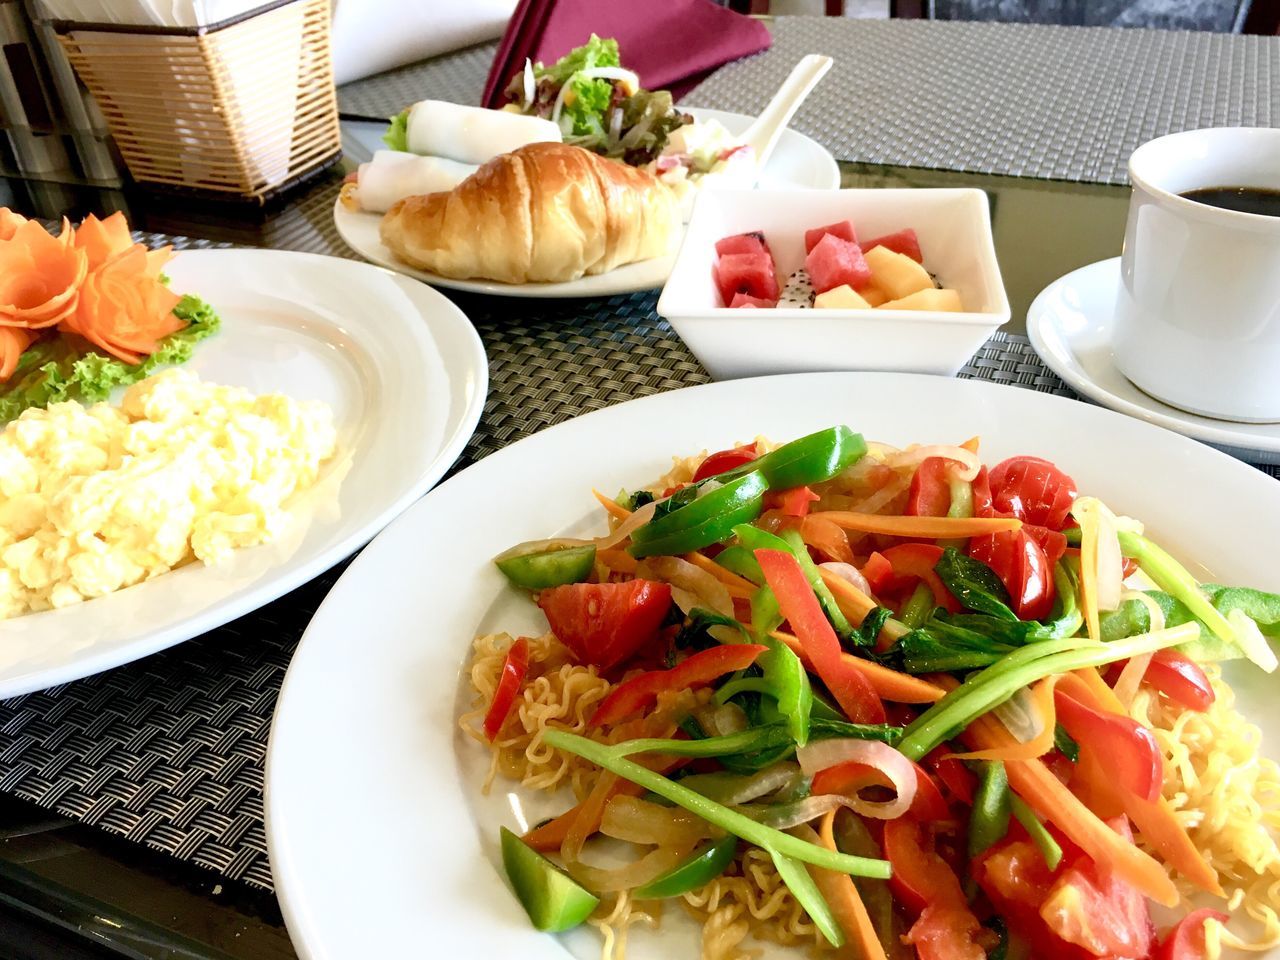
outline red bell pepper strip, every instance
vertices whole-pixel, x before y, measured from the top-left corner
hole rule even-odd
[[[500,677],[494,698],[486,714],[483,725],[486,738],[491,742],[496,738],[515,704],[516,699],[528,673],[528,661],[529,647],[528,638],[520,637],[512,644],[507,653],[500,673]]]
[[[817,674],[830,691],[850,721],[857,723],[884,723],[886,715],[883,704],[871,684],[857,668],[844,660],[839,640],[821,607],[799,563],[790,552],[758,548],[754,553],[769,587],[773,590],[781,611]]]
[[[933,569],[944,554],[942,548],[934,544],[916,543],[904,543],[885,549],[882,555],[891,565],[896,578],[918,578],[928,586],[933,594],[935,605],[944,607],[955,614],[963,609],[959,602],[944,585]]]
[[[894,573],[892,564],[879,552],[873,552],[860,570],[867,581],[872,593],[878,594],[884,591],[891,583]]]
[[[589,725],[594,726],[616,723],[644,710],[652,704],[660,693],[679,691],[703,686],[726,674],[741,670],[751,665],[768,647],[757,644],[726,644],[695,653],[673,668],[646,672],[620,684],[603,700],[591,718]]]
[[[699,482],[710,477],[715,476],[755,460],[758,456],[757,444],[753,443],[713,453],[705,459],[694,474],[693,482]]]
[[[1153,654],[1143,680],[1158,691],[1186,708],[1200,712],[1207,710],[1215,702],[1216,694],[1203,669],[1194,661],[1174,650],[1161,650]]]
[[[922,761],[926,769],[932,770],[934,774],[957,800],[969,806],[973,804],[978,780],[961,762],[947,755],[959,751],[946,744],[942,744],[924,757]]]
[[[833,794],[852,795],[867,786],[889,786],[888,778],[883,772],[874,766],[856,761],[847,761],[817,772],[812,780],[811,791],[813,795]],[[905,816],[926,822],[951,819],[951,813],[948,805],[937,785],[927,771],[913,762],[917,778],[917,787],[914,799]]]
[[[1163,762],[1161,750],[1150,730],[1130,718],[1093,709],[1059,689],[1054,696],[1058,722],[1079,745],[1082,753],[1088,752],[1101,762],[1094,767],[1106,782],[1092,785],[1105,792],[1124,791],[1149,802],[1158,801],[1163,780]]]
[[[1156,950],[1151,960],[1204,960],[1206,955],[1205,944],[1205,922],[1212,919],[1224,924],[1230,919],[1226,913],[1209,908],[1202,908],[1192,912],[1182,919],[1166,936]]]
[[[928,457],[920,462],[912,478],[906,510],[908,515],[943,517],[947,516],[951,503],[951,497],[948,464],[954,462],[941,457]]]
[[[905,939],[914,944],[921,960],[985,960],[986,950],[975,940],[982,935],[982,928],[969,907],[956,874],[927,840],[926,828],[916,820],[904,817],[885,821],[883,841],[885,855],[891,863],[892,875],[889,882],[896,899],[919,917]]]
[[[819,495],[815,494],[808,486],[803,486],[775,492],[771,492],[766,495],[766,505],[780,510],[785,515],[798,518],[803,518],[808,516],[811,504],[821,499]]]

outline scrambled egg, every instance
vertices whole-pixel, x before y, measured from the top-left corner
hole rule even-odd
[[[172,368],[128,388],[120,407],[65,402],[26,411],[0,431],[0,618],[65,606],[116,591],[197,559],[212,564],[225,560],[235,548],[271,541],[290,523],[285,501],[316,481],[321,463],[335,453],[335,431],[328,407],[279,395],[255,396],[242,389],[205,383],[192,373]]]

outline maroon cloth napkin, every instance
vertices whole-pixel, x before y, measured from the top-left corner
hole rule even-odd
[[[772,36],[761,22],[730,11],[709,0],[520,0],[499,46],[484,90],[483,106],[495,108],[502,105],[502,93],[512,75],[522,68],[526,58],[549,64],[588,40],[591,33],[617,39],[623,65],[637,73],[644,89],[670,89],[678,98],[708,72],[728,62],[769,48]]]

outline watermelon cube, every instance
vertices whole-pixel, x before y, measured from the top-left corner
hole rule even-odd
[[[762,253],[771,256],[771,252],[763,233],[758,231],[754,231],[724,238],[715,244],[716,253],[720,256],[748,253]]]
[[[819,243],[824,235],[832,235],[852,243],[857,243],[856,232],[851,221],[846,220],[805,231],[805,249],[807,255]]]
[[[872,270],[866,263],[859,245],[828,233],[820,239],[806,257],[805,264],[815,293],[820,294],[839,286],[847,284],[855,290],[859,290],[869,285],[872,279]]]
[[[914,230],[909,228],[897,232],[879,237],[863,245],[864,252],[878,246],[882,246],[894,252],[905,255],[919,263],[924,263],[917,236]]]
[[[777,300],[779,291],[774,262],[767,253],[743,253],[721,256],[714,269],[714,278],[724,304],[731,305],[735,294],[744,293],[761,300]]]
[[[771,308],[776,307],[778,301],[774,300],[757,298],[742,292],[734,293],[732,302],[728,303],[731,308]]]

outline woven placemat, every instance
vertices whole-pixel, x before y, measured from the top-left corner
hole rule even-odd
[[[863,20],[814,17],[780,17],[771,22],[775,44],[766,52],[722,67],[684,99],[689,104],[754,114],[762,108],[797,61],[807,53],[828,53],[836,63],[791,123],[829,149],[837,159],[1029,177],[1123,184],[1128,156],[1142,142],[1170,132],[1208,126],[1280,126],[1280,37],[1019,24]],[[370,116],[389,116],[415,100],[431,97],[476,103],[495,47],[487,43],[423,65],[410,66],[342,87],[339,93],[342,109]]]

